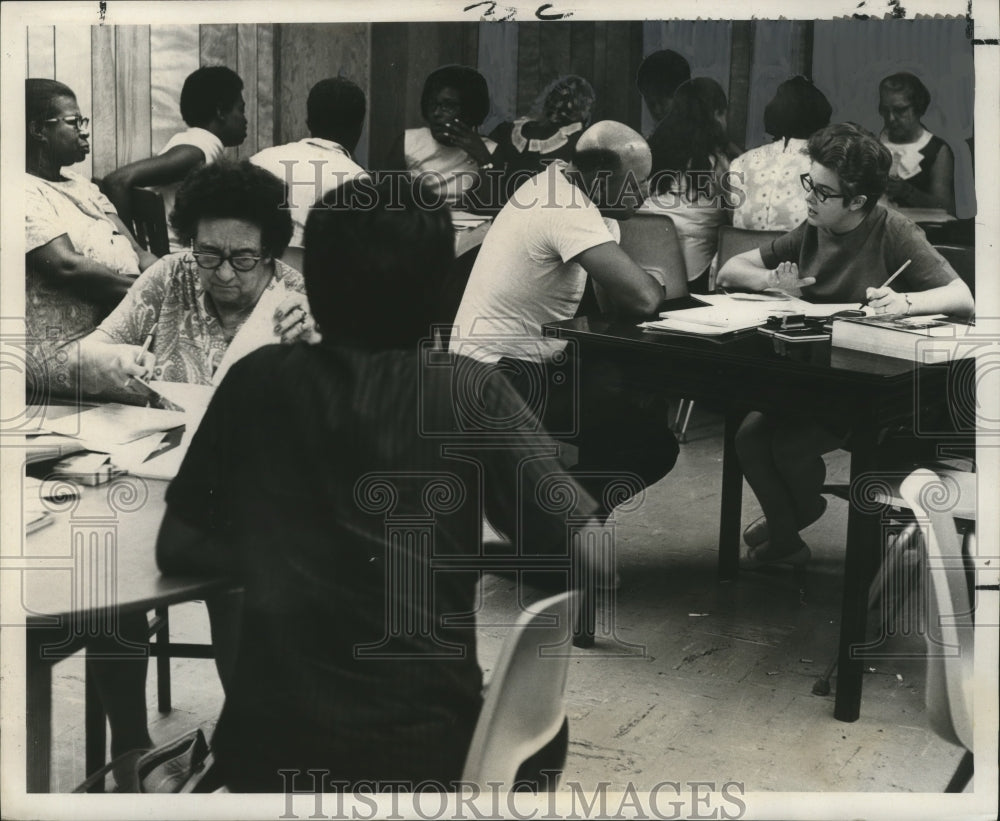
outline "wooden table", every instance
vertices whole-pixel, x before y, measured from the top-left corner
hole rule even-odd
[[[52,666],[85,646],[88,638],[113,633],[121,613],[146,612],[159,607],[200,598],[231,586],[224,579],[162,576],[156,564],[154,552],[155,539],[165,508],[166,481],[141,479],[125,475],[103,486],[82,489],[79,498],[46,505],[53,511],[54,523],[24,538],[21,577],[21,601],[26,627],[26,685],[27,791],[46,792],[50,782]]]
[[[632,385],[725,407],[725,425],[719,539],[719,577],[726,581],[738,575],[743,477],[734,447],[734,436],[741,420],[749,410],[795,413],[804,417],[848,423],[852,429],[851,485],[858,490],[866,479],[874,478],[881,455],[879,433],[888,425],[929,418],[929,412],[941,407],[948,397],[950,365],[916,366],[911,362],[832,347],[828,342],[795,344],[786,355],[778,355],[771,339],[752,331],[723,342],[691,336],[662,334],[605,318],[580,317],[546,326],[546,334],[574,341],[579,350],[584,380],[595,359],[611,356]],[[877,506],[851,505],[848,519],[835,717],[846,722],[859,718],[862,683],[862,658],[853,656],[852,649],[865,643],[868,589],[880,561],[881,512]],[[955,366],[971,366],[974,361],[966,360]]]

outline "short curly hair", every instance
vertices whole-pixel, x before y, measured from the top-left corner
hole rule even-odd
[[[224,65],[201,67],[187,76],[182,87],[180,98],[180,111],[182,118],[187,125],[193,127],[202,127],[211,122],[219,110],[228,111],[239,101],[244,85],[238,74]]]
[[[237,164],[224,161],[201,167],[187,176],[177,193],[169,221],[183,244],[190,244],[196,237],[199,223],[202,219],[241,219],[260,227],[262,249],[272,257],[278,257],[285,251],[292,236],[293,225],[287,200],[287,189],[285,183],[270,173],[245,160]]]
[[[461,65],[446,65],[435,70],[426,78],[422,92],[420,106],[423,117],[429,119],[433,97],[444,88],[453,88],[460,94],[460,118],[468,126],[477,127],[483,123],[490,111],[490,96],[485,78],[477,70]]]
[[[870,212],[887,189],[892,159],[890,152],[875,136],[857,124],[847,122],[829,125],[812,135],[806,147],[811,160],[835,172],[839,178],[847,203],[854,197],[863,195],[867,198],[863,211]]]
[[[652,94],[673,95],[679,85],[691,79],[691,70],[688,62],[681,54],[669,49],[664,49],[650,54],[643,59],[637,71],[636,80],[637,87],[642,95]]]
[[[901,72],[882,78],[879,84],[879,91],[900,92],[906,94],[908,101],[913,107],[918,117],[922,117],[928,109],[931,99],[930,92],[918,77],[908,72]]]

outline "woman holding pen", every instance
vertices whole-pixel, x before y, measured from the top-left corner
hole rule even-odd
[[[807,146],[811,167],[800,179],[806,194],[807,220],[767,246],[733,257],[719,271],[718,284],[723,287],[759,291],[776,288],[818,303],[864,302],[876,314],[914,315],[940,313],[964,317],[974,313],[974,301],[968,287],[914,224],[900,214],[877,205],[887,186],[892,157],[874,136],[852,123],[833,124],[813,135]],[[843,446],[851,430],[800,418],[793,419],[753,412],[747,416],[737,434],[736,445],[743,470],[765,513],[743,531],[748,551],[741,564],[746,569],[774,563],[803,565],[811,554],[798,532],[819,519],[827,504],[820,492],[826,475],[822,455]]]

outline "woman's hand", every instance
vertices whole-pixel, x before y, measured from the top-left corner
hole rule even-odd
[[[866,291],[866,298],[869,305],[876,314],[908,314],[910,307],[908,301],[904,295],[895,291],[889,287],[881,287],[877,288],[869,287]]]
[[[281,338],[282,345],[301,340],[311,345],[320,342],[322,338],[317,326],[308,309],[308,303],[305,295],[298,293],[293,293],[282,302],[275,311],[275,334]]]
[[[133,378],[147,380],[152,376],[156,360],[154,354],[137,345],[110,343],[104,343],[88,338],[81,347],[82,389],[87,394],[99,394],[108,390],[118,391],[132,387]]]
[[[478,133],[463,122],[457,118],[441,127],[444,134],[452,143],[466,152],[479,166],[491,162],[491,155],[482,138]]]
[[[802,288],[815,283],[815,277],[808,277],[800,278],[797,263],[788,261],[780,262],[778,267],[770,272],[768,279],[768,288],[775,288],[794,296],[799,296]]]

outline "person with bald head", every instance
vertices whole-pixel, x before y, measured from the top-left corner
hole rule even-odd
[[[665,296],[661,284],[634,262],[618,245],[620,234],[617,220],[630,218],[644,198],[652,161],[648,145],[638,132],[618,122],[602,120],[582,133],[570,162],[556,161],[517,188],[496,218],[481,247],[458,311],[449,350],[501,368],[554,436],[572,439],[581,449],[581,461],[574,470],[591,495],[600,500],[608,477],[594,479],[593,474],[625,470],[639,477],[645,486],[659,480],[672,466],[678,450],[675,438],[662,423],[662,417],[646,408],[630,387],[626,389],[616,367],[602,367],[601,379],[587,377],[584,393],[577,396],[575,380],[566,376],[578,372],[565,341],[543,337],[544,324],[574,317],[591,278],[603,310],[636,319],[653,315]]]

